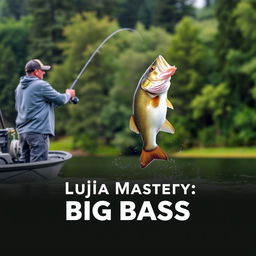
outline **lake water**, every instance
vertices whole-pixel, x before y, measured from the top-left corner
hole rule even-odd
[[[141,169],[139,166],[139,157],[117,156],[119,157],[74,157],[70,160],[66,162],[62,170],[59,175],[59,177],[66,178],[95,179],[102,179],[111,181],[120,180],[147,180],[152,181],[157,180],[174,182],[175,181],[192,181],[204,184],[216,184],[226,186],[233,186],[248,187],[256,185],[256,159],[219,159],[215,158],[207,159],[202,158],[198,159],[171,158],[167,161],[154,161],[147,168]]]
[[[139,166],[139,157],[116,156],[118,157],[74,157],[66,162],[58,177],[54,179],[40,183],[22,184],[0,184],[0,197],[1,209],[0,213],[1,239],[1,250],[5,252],[17,251],[22,252],[84,252],[94,254],[94,252],[122,252],[138,253],[153,252],[157,255],[164,255],[163,251],[177,255],[181,252],[185,252],[189,255],[200,252],[206,255],[210,252],[216,255],[232,255],[237,252],[241,255],[255,255],[256,220],[256,159],[189,159],[178,158],[165,161],[155,161],[148,167],[142,170]],[[77,184],[84,183],[88,180],[95,180],[99,183],[105,183],[109,187],[113,186],[116,181],[128,181],[132,184],[158,183],[167,184],[196,184],[195,195],[148,196],[118,196],[112,195],[106,196],[92,196],[89,200],[92,205],[99,200],[105,200],[110,202],[113,213],[113,220],[106,222],[101,222],[94,219],[90,221],[78,220],[80,221],[67,222],[65,218],[66,200],[77,200],[82,203],[86,200],[84,196],[70,197],[65,194],[65,181]],[[164,199],[172,202],[172,207],[179,200],[189,201],[190,219],[184,222],[172,220],[166,222],[160,221],[119,221],[118,216],[118,207],[121,200],[130,200],[136,203],[136,210],[140,208],[143,201],[150,201],[157,213],[157,204]]]

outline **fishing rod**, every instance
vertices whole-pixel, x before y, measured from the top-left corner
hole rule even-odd
[[[0,110],[0,120],[2,128],[5,129],[5,125],[4,120],[1,109]]]
[[[92,54],[83,67],[77,77],[72,84],[70,88],[70,89],[74,89],[78,81],[85,70],[89,64],[96,54],[103,46],[108,40],[116,34],[120,32],[125,31],[137,32],[136,30],[129,28],[122,28],[113,32],[102,41],[102,42]],[[79,102],[79,98],[75,96],[71,99],[71,103],[76,104]]]

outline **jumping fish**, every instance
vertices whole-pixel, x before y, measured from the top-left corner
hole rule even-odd
[[[129,127],[134,132],[141,135],[143,142],[143,146],[140,159],[141,169],[147,166],[155,159],[160,159],[167,160],[168,158],[166,154],[156,143],[156,138],[159,131],[175,134],[175,130],[172,124],[166,120],[167,107],[173,109],[173,105],[167,98],[167,94],[170,84],[171,77],[176,71],[176,67],[169,65],[165,59],[160,54],[147,69],[140,79],[134,94],[133,101],[133,114],[130,119]]]

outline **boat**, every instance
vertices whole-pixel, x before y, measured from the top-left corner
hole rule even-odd
[[[61,151],[49,151],[48,156],[48,160],[44,161],[32,162],[28,163],[10,162],[12,163],[6,161],[8,155],[0,152],[0,183],[16,183],[40,181],[52,179],[57,177],[66,160],[70,159],[73,156],[69,152]]]
[[[17,131],[13,128],[6,128],[5,126],[4,119],[0,108],[0,123],[2,127],[0,130],[0,183],[9,183],[32,182],[37,181],[48,180],[57,177],[66,160],[70,159],[72,156],[69,152],[61,151],[48,151],[48,160],[35,162],[23,163],[19,161],[20,153],[20,148],[19,141],[17,138]]]

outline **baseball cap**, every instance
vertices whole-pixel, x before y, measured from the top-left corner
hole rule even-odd
[[[51,66],[47,65],[45,65],[38,59],[31,59],[33,60],[28,61],[25,66],[25,72],[32,72],[37,69],[46,70],[44,71],[50,70]]]

